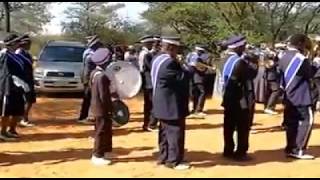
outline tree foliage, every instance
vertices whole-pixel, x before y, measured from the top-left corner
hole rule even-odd
[[[117,28],[119,20],[115,11],[125,6],[123,4],[119,4],[111,5],[106,2],[74,2],[72,6],[67,8],[64,13],[66,14],[68,21],[62,23],[63,28],[64,32],[75,35],[80,36],[86,36],[98,33],[106,28]]]
[[[250,42],[255,43],[259,43],[264,41],[273,43],[283,40],[293,33],[299,32],[308,34],[313,33],[319,33],[320,17],[320,3],[314,2],[200,2],[147,2],[150,8],[141,15],[150,23],[154,25],[155,29],[159,32],[164,27],[169,27],[182,37],[185,43],[192,45],[196,43],[205,43],[210,44],[214,47],[211,43],[224,39],[230,35],[240,33],[246,35]]]
[[[16,32],[33,32],[35,33],[41,31],[43,25],[49,22],[52,17],[48,10],[48,6],[51,2],[3,2],[0,6],[0,21],[1,25],[0,30],[7,30],[11,31],[12,30]]]

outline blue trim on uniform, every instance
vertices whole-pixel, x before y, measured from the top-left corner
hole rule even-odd
[[[170,58],[171,57],[167,54],[163,54],[155,58],[152,64],[151,71],[151,79],[153,90],[153,92],[155,92],[157,80],[158,73],[160,68],[163,63],[164,62]]]
[[[287,68],[285,73],[284,76],[285,89],[287,89],[290,85],[292,81],[296,75],[302,64],[304,60],[305,59],[300,59],[299,57],[295,56],[294,56]]]
[[[233,71],[235,65],[240,59],[240,58],[237,54],[233,54],[235,55],[230,56],[224,66],[222,76],[223,74],[223,78],[222,78],[224,83],[224,87],[227,83],[227,82],[231,75]]]
[[[32,59],[31,59],[27,57],[23,54],[24,50],[21,49],[20,51],[15,54],[18,56],[19,56],[26,61],[31,65],[33,65]]]
[[[19,58],[16,54],[10,53],[12,52],[7,51],[7,55],[14,61],[18,64],[19,64],[20,67],[23,71],[24,69],[24,67],[22,63],[23,63],[23,60]]]

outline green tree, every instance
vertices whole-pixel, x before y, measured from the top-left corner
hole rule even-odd
[[[43,25],[49,22],[52,17],[48,11],[48,5],[50,5],[50,2],[3,2],[0,7],[0,23],[4,25],[4,29],[2,25],[1,30],[5,29],[9,33],[13,28],[15,32],[26,32],[26,31],[35,33],[41,31]]]
[[[62,22],[64,32],[77,36],[81,37],[93,34],[96,34],[100,32],[105,28],[117,28],[119,20],[115,11],[125,6],[122,4],[109,5],[107,2],[74,2],[72,6],[63,12],[67,15],[68,21]]]

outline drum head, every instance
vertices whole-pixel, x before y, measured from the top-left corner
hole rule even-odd
[[[113,126],[115,127],[119,127],[124,125],[128,123],[130,116],[129,110],[127,106],[123,102],[119,100],[116,100],[112,102],[113,108],[113,118],[112,116]]]
[[[138,94],[142,85],[142,81],[141,76],[139,71],[135,66],[130,63],[122,61],[118,61],[110,64],[107,68],[107,70],[112,72],[114,74],[114,78],[117,91],[118,95],[119,95],[120,99],[128,99],[133,97]]]

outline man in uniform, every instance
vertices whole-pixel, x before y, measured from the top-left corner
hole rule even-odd
[[[24,80],[28,83],[30,90],[31,91],[25,94],[26,104],[24,118],[20,121],[20,125],[26,127],[32,127],[33,125],[29,120],[29,113],[32,107],[32,106],[36,101],[36,94],[34,88],[33,66],[33,61],[32,56],[28,51],[30,50],[31,44],[31,40],[29,36],[30,35],[25,34],[20,37],[19,47],[15,52],[20,59],[22,59],[24,66],[25,76]]]
[[[228,47],[230,50],[223,68],[222,76],[224,83],[223,105],[224,109],[224,151],[223,155],[227,158],[231,158],[235,160],[242,161],[250,160],[250,156],[247,156],[247,151],[249,147],[249,133],[253,118],[255,100],[254,95],[253,80],[258,72],[257,58],[252,60],[250,57],[244,55],[246,40],[244,36],[234,36],[229,39],[228,43]],[[235,144],[233,138],[234,131],[237,131],[238,140],[236,152],[235,149]]]
[[[266,88],[266,95],[265,108],[264,112],[268,114],[275,115],[279,114],[275,111],[274,112],[277,101],[279,98],[281,94],[280,83],[280,75],[278,69],[278,57],[274,54],[270,54],[270,53],[266,55],[267,60],[266,63],[266,68],[264,76],[265,80]]]
[[[25,108],[24,106],[25,102],[23,97],[25,93],[29,92],[30,88],[29,88],[27,83],[23,81],[25,74],[24,69],[24,65],[21,59],[16,56],[15,52],[18,47],[19,37],[15,34],[9,34],[4,40],[5,48],[1,50],[0,55],[0,75],[1,79],[0,84],[0,109],[2,121],[1,122],[1,128],[0,139],[5,141],[20,138],[16,130],[17,124],[21,119],[24,115]]]
[[[192,80],[192,85],[193,105],[193,109],[192,113],[194,114],[193,116],[197,118],[204,118],[206,115],[203,111],[204,106],[206,98],[205,85],[205,71],[208,69],[197,65],[200,63],[205,64],[205,62],[208,58],[208,51],[206,46],[202,45],[197,45],[194,52],[189,54],[187,57],[187,61],[189,65],[193,67],[193,72],[194,72]]]
[[[139,56],[139,62],[142,62],[142,74],[144,82],[143,84],[144,90],[143,88],[144,94],[144,120],[143,127],[142,127],[144,131],[154,131],[156,128],[157,122],[155,118],[153,116],[151,112],[152,110],[152,91],[153,91],[152,87],[150,71],[151,71],[151,63],[153,56],[152,52],[151,51],[153,47],[155,40],[153,36],[145,36],[140,39],[140,41],[143,45],[143,48]]]
[[[87,44],[88,48],[84,51],[83,58],[83,70],[82,79],[84,86],[84,95],[79,119],[78,120],[79,123],[89,123],[88,114],[90,106],[91,93],[88,85],[90,77],[91,72],[95,69],[95,64],[91,61],[91,57],[95,51],[104,45],[102,43],[96,34],[95,36],[91,36],[87,37],[88,42]]]
[[[177,59],[177,55],[180,45],[179,38],[175,37],[162,37],[162,54],[159,55],[153,60],[152,65],[151,73],[153,89],[153,113],[155,118],[159,119],[160,123],[159,134],[159,148],[160,152],[158,164],[163,164],[167,167],[179,170],[189,169],[190,165],[183,162],[184,158],[185,125],[185,117],[189,114],[188,107],[189,94],[188,91],[190,75],[183,69]]]
[[[311,41],[305,34],[295,34],[290,38],[288,47],[279,62],[279,64],[281,75],[281,85],[284,91],[284,122],[286,127],[287,145],[285,149],[287,156],[297,159],[314,159],[314,157],[305,153],[305,152],[312,129],[313,119],[311,82],[315,72],[305,55],[311,47]]]

